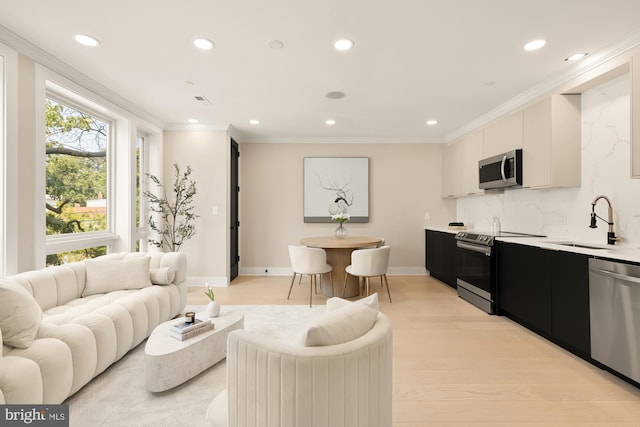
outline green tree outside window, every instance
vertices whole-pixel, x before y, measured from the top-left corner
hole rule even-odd
[[[109,123],[94,116],[62,104],[51,99],[46,99],[46,231],[47,235],[101,231],[107,230],[107,146],[109,135]],[[101,255],[106,252],[106,247],[98,247],[47,256],[47,264],[59,264],[63,262]]]

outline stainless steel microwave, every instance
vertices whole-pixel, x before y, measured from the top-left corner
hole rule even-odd
[[[505,153],[487,158],[479,161],[479,189],[493,189],[515,187],[522,186],[522,149],[517,149]]]

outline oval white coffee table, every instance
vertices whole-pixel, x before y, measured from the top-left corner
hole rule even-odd
[[[227,343],[227,337],[230,332],[244,327],[244,312],[226,312],[213,319],[214,328],[197,336],[181,341],[169,335],[169,328],[180,321],[180,317],[160,324],[152,332],[147,341],[145,348],[145,385],[149,391],[158,392],[167,390],[185,382],[218,362],[226,357]],[[196,313],[196,318],[203,320],[209,320],[205,312]]]

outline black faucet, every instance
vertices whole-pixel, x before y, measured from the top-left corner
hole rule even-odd
[[[608,223],[609,229],[607,235],[607,244],[614,245],[620,239],[615,236],[614,226],[613,219],[613,211],[611,202],[605,195],[600,195],[595,198],[592,203],[592,210],[591,215],[590,228],[597,228],[596,217]],[[596,204],[600,199],[604,199],[608,204],[608,220],[604,220],[602,217],[598,216],[595,212],[595,208]]]

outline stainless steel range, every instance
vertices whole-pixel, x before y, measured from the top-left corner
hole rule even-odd
[[[489,314],[494,314],[496,306],[496,266],[493,236],[486,234],[480,234],[465,231],[456,234],[457,248],[457,292],[460,297],[476,306]]]
[[[460,297],[475,305],[489,314],[495,314],[497,310],[497,275],[494,237],[506,238],[540,237],[547,237],[542,235],[517,232],[503,231],[496,233],[495,236],[490,233],[479,233],[463,231],[456,234],[457,252],[457,290]]]

